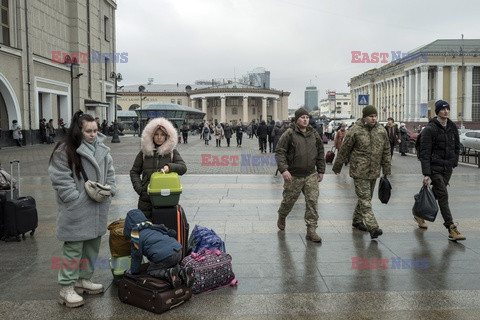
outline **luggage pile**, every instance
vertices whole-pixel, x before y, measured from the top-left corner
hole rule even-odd
[[[175,238],[181,245],[182,258],[177,266],[167,269],[166,274],[173,277],[167,280],[161,277],[152,276],[148,270],[152,263],[141,264],[140,273],[135,274],[119,269],[112,271],[116,277],[121,278],[118,282],[118,294],[120,301],[156,313],[161,313],[181,305],[192,297],[192,293],[196,294],[213,290],[237,283],[232,269],[231,256],[225,252],[225,244],[213,230],[196,225],[189,239],[189,225],[183,207],[178,203],[182,189],[178,174],[158,172],[151,175],[148,191],[153,205],[151,220],[151,230],[160,230],[166,226],[169,234],[174,231]],[[130,211],[127,217],[127,226],[124,227],[125,221],[116,221],[109,226],[112,261],[128,258],[128,255],[119,257],[126,253],[125,238],[131,243],[128,238],[118,236],[123,234],[123,229],[129,227]],[[132,258],[135,250],[132,246],[132,254]],[[180,278],[177,283],[173,278]],[[125,229],[128,233],[130,229]]]
[[[10,161],[10,174],[7,174],[4,170],[0,170],[2,190],[0,190],[0,236],[3,241],[21,241],[20,234],[24,240],[25,238],[25,233],[30,232],[30,235],[33,236],[38,225],[38,216],[35,199],[31,196],[19,197],[20,191],[20,163],[18,160]],[[13,167],[16,163],[18,177],[16,183],[12,176],[13,176]]]

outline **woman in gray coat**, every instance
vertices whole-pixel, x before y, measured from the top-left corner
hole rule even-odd
[[[97,124],[92,116],[79,111],[74,116],[68,132],[64,139],[56,145],[52,153],[48,170],[56,196],[58,208],[57,221],[57,237],[60,241],[64,241],[61,257],[51,263],[59,269],[58,282],[62,287],[58,301],[68,307],[77,307],[84,304],[84,300],[79,294],[86,292],[90,294],[103,293],[103,285],[94,283],[89,280],[93,274],[93,267],[98,255],[102,235],[106,234],[107,224],[107,217],[111,201],[110,197],[103,202],[97,202],[89,197],[84,189],[85,181],[82,175],[82,170],[86,173],[87,179],[109,185],[111,189],[111,197],[116,191],[115,174],[109,148],[102,143],[106,136],[98,132]]]

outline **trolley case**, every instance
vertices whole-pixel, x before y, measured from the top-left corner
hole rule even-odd
[[[328,151],[327,151],[325,159],[326,164],[327,163],[333,163],[334,157],[335,159],[334,147],[332,147],[332,149]]]
[[[179,288],[175,289],[166,281],[146,274],[145,271],[138,275],[132,275],[126,272],[123,277],[118,283],[118,296],[120,301],[155,313],[162,313],[170,309],[177,307],[190,299],[192,295],[192,290],[183,284]]]
[[[11,188],[11,195],[12,199],[5,202],[3,213],[3,239],[6,241],[13,240],[20,241],[20,234],[25,240],[25,233],[30,231],[30,235],[33,235],[38,225],[38,216],[35,199],[30,196],[14,198],[14,192]],[[12,177],[13,175],[13,164],[17,163],[18,179],[18,191],[20,194],[20,163],[17,159],[13,161],[10,161]]]
[[[152,224],[164,224],[167,228],[175,230],[177,234],[177,240],[182,246],[182,258],[186,256],[190,253],[188,247],[189,225],[184,211],[181,205],[178,205],[170,207],[153,207],[152,212]]]

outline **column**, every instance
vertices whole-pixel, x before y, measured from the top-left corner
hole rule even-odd
[[[437,66],[437,70],[436,87],[436,101],[439,100],[443,100],[443,66]]]
[[[266,123],[267,121],[267,109],[266,100],[268,100],[264,97],[262,97],[262,121],[263,119]]]
[[[206,117],[207,115],[207,100],[206,98],[202,98],[202,112],[206,113],[205,114]],[[205,118],[208,119],[208,117]]]
[[[415,70],[416,74],[415,78],[415,103],[414,108],[415,120],[418,121],[419,121],[420,117],[419,106],[421,98],[421,75],[420,68],[416,68]]]
[[[278,121],[279,120],[278,115],[278,100],[280,99],[273,99],[273,119],[274,121]]]
[[[191,99],[190,104],[192,108],[195,108],[195,99]]]
[[[465,78],[465,85],[464,83],[465,88],[464,107],[462,111],[463,119],[463,121],[472,121],[472,89],[473,81],[472,74],[473,66],[466,66],[466,70],[464,80]]]
[[[457,120],[458,112],[457,104],[458,96],[457,91],[458,93],[458,66],[451,66],[450,81],[450,101],[448,101],[450,105],[450,118],[453,122]]]
[[[407,115],[407,119],[408,121],[412,121],[412,77],[412,72],[413,71],[410,70],[406,71],[406,75],[405,94],[405,102]]]
[[[225,123],[226,119],[226,98],[225,96],[221,96],[220,98],[221,102],[220,117],[220,121],[221,123]]]
[[[420,104],[424,104],[428,106],[428,66],[424,65],[423,64],[420,68],[420,99],[419,106],[420,108]],[[427,112],[427,119],[429,115]]]
[[[242,123],[246,125],[247,125],[249,121],[248,116],[248,96],[244,96],[243,99],[243,114]]]

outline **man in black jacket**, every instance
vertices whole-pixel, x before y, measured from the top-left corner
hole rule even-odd
[[[428,185],[430,180],[433,187],[432,190],[438,202],[445,226],[449,232],[448,239],[454,241],[467,239],[457,229],[456,225],[453,222],[453,218],[449,207],[447,186],[451,177],[453,170],[458,164],[460,149],[459,134],[456,125],[448,118],[450,110],[448,102],[440,100],[435,103],[435,112],[438,116],[433,118],[423,130],[420,139],[420,158],[423,177],[423,184]],[[424,220],[414,216],[420,228],[428,228]]]

